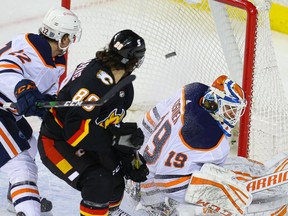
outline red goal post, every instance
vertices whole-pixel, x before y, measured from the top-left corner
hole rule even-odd
[[[278,71],[272,44],[269,20],[269,4],[263,0],[249,1],[241,0],[130,0],[62,0],[62,5],[73,10],[79,17],[83,26],[83,34],[80,43],[69,49],[68,73],[80,62],[94,57],[96,50],[103,47],[117,31],[128,28],[133,30],[143,36],[146,42],[147,50],[144,65],[134,74],[138,77],[135,83],[135,97],[134,104],[131,110],[131,118],[140,120],[144,113],[158,101],[167,97],[186,83],[198,81],[210,85],[218,75],[225,74],[241,84],[246,93],[248,104],[245,114],[241,119],[240,126],[234,133],[232,149],[238,146],[237,155],[247,157],[263,161],[282,151],[288,150],[285,144],[288,140],[287,115],[284,108],[287,103]]]

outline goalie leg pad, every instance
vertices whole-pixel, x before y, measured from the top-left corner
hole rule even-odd
[[[202,206],[211,209],[216,213],[227,215],[237,214],[244,215],[247,207],[251,204],[252,200],[252,195],[247,190],[245,185],[236,180],[234,180],[232,174],[229,172],[221,177],[221,175],[210,174],[199,171],[194,173],[191,178],[185,197],[186,202]]]

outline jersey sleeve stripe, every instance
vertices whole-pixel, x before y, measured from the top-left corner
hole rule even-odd
[[[19,66],[12,64],[0,64],[0,68],[4,68],[17,69],[22,70]]]
[[[154,186],[161,187],[173,187],[177,185],[181,184],[186,181],[189,181],[190,180],[190,176],[186,176],[188,177],[182,177],[176,180],[175,180],[168,182],[157,182],[144,184],[144,182],[141,186],[141,187],[145,188],[156,187]]]
[[[155,117],[157,121],[160,121],[161,117],[158,111],[157,107],[154,107],[152,110]]]
[[[143,127],[151,134],[153,133],[153,128],[150,127],[144,120],[143,118],[142,123]]]
[[[74,147],[79,144],[80,140],[81,142],[89,132],[89,124],[91,120],[92,119],[86,119],[88,120],[83,120],[79,129],[72,137],[68,140],[67,141],[70,145]]]
[[[1,122],[0,135],[0,140],[7,153],[8,153],[11,158],[12,158],[19,154],[21,151],[13,138],[10,134],[5,128],[2,124]]]
[[[16,73],[22,75],[23,75],[23,73],[16,71],[12,69],[6,69],[4,70],[0,70],[0,73]]]
[[[54,144],[54,140],[52,140],[44,136],[42,138],[43,146],[45,150],[46,154],[48,158],[61,172],[65,174],[73,168],[71,164],[55,149]]]
[[[52,108],[48,111],[51,112],[53,116],[56,123],[62,128],[63,128],[63,124],[57,117],[56,113],[56,109]]]
[[[0,60],[0,67],[1,71],[0,72],[12,72],[17,73],[23,75],[24,73],[24,72],[21,66],[20,66],[15,62],[8,59],[4,59]],[[1,69],[2,67],[3,69],[3,70]]]
[[[151,116],[150,112],[147,112],[145,117],[146,117],[147,122],[151,125],[152,125],[153,128],[155,128],[156,124],[153,120]]]

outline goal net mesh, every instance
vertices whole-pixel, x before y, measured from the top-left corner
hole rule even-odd
[[[83,27],[83,33],[80,43],[74,45],[69,49],[68,64],[68,74],[81,62],[94,57],[97,50],[102,49],[110,40],[115,33],[124,29],[131,29],[140,35],[145,39],[147,49],[143,65],[134,72],[138,79],[134,82],[135,90],[135,97],[133,105],[129,111],[128,118],[139,122],[147,111],[159,101],[168,97],[185,84],[192,82],[202,82],[209,85],[221,74],[225,74],[241,84],[248,80],[252,82],[251,94],[248,99],[251,103],[251,108],[248,114],[250,120],[246,131],[248,135],[248,148],[244,150],[249,153],[250,158],[263,161],[282,151],[288,150],[287,139],[288,134],[287,127],[287,116],[286,112],[287,102],[279,75],[272,44],[269,20],[269,2],[263,1],[252,2],[256,5],[258,13],[257,17],[256,42],[251,51],[245,53],[245,46],[247,39],[246,33],[247,23],[247,14],[245,10],[235,7],[231,1],[232,6],[211,0],[196,0],[192,1],[176,0],[83,0],[79,1],[71,0],[71,9],[78,15]],[[232,149],[237,153],[238,141],[238,136],[245,133],[235,130]],[[251,66],[245,64],[247,60],[253,62]],[[254,41],[253,37],[248,35],[249,40]]]

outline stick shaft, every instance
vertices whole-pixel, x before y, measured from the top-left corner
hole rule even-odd
[[[39,102],[35,105],[41,108],[49,108],[53,107],[57,108],[62,107],[71,107],[92,106],[101,106],[103,105],[109,100],[118,92],[124,87],[131,83],[136,79],[136,75],[129,75],[118,83],[109,91],[101,98],[97,101],[53,101]],[[16,107],[15,103],[4,103],[3,106],[5,108],[14,108]]]

